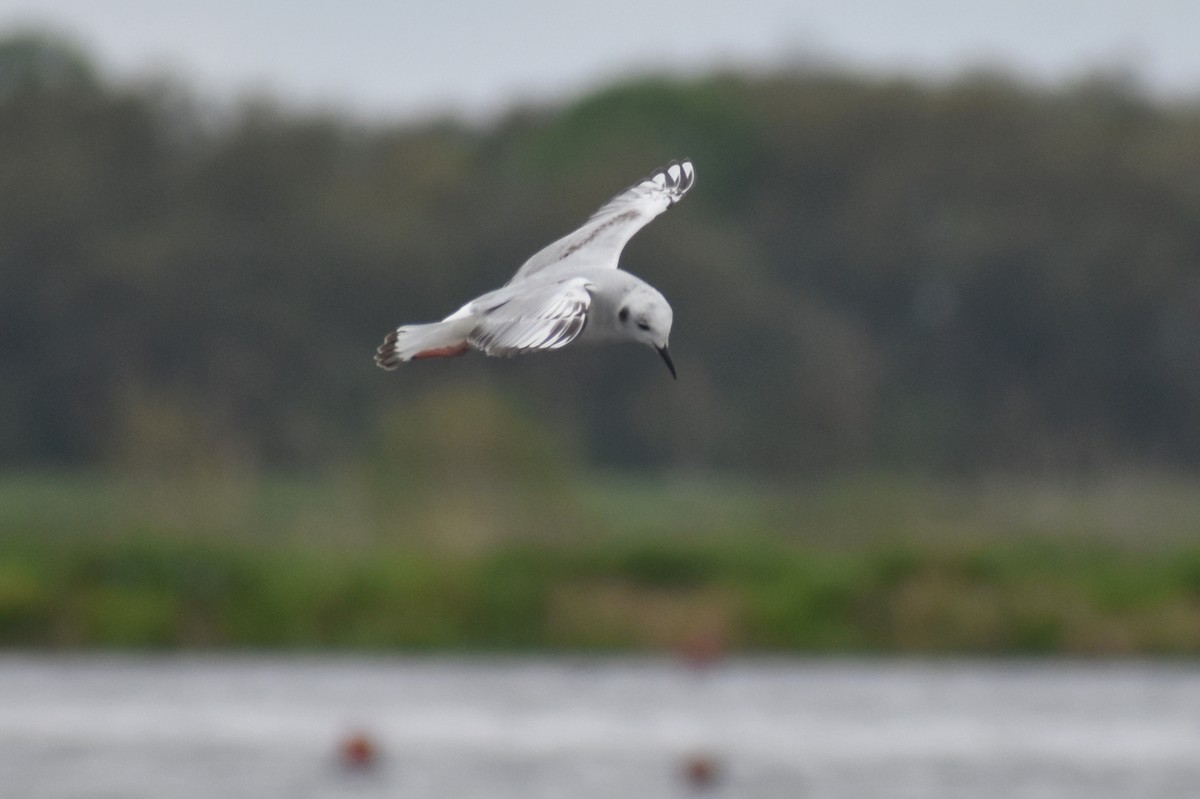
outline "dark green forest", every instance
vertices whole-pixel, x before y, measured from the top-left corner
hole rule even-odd
[[[907,470],[925,473],[1076,473],[1127,466],[1183,469],[1200,464],[1200,105],[1152,100],[1126,81],[1099,76],[1067,87],[1035,88],[997,74],[969,74],[939,86],[817,69],[687,79],[649,76],[609,86],[562,106],[518,108],[484,125],[449,119],[385,123],[294,111],[260,98],[213,108],[172,78],[115,84],[83,51],[53,38],[17,36],[0,44],[0,467],[158,470],[208,468],[322,470],[375,457],[418,457],[420,431],[466,428],[465,452],[522,425],[532,446],[597,465],[800,475],[840,470]],[[687,200],[640,233],[625,251],[624,266],[659,287],[674,305],[675,383],[653,354],[634,348],[581,348],[509,361],[474,356],[383,372],[372,366],[373,349],[399,323],[438,319],[470,297],[503,283],[528,255],[569,230],[615,193],[673,157],[695,160],[698,184]]]

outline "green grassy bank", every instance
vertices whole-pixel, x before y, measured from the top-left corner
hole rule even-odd
[[[560,501],[559,520],[526,535],[504,528],[532,515],[518,508],[497,527],[443,540],[434,535],[455,520],[469,527],[474,505],[411,512],[412,528],[394,524],[394,508],[372,515],[350,485],[265,483],[253,488],[137,491],[101,480],[25,477],[0,482],[0,646],[11,648],[244,648],[496,651],[669,651],[697,640],[720,641],[735,651],[837,653],[933,653],[1200,654],[1200,544],[1188,532],[1193,519],[1190,487],[1159,482],[1134,488],[968,488],[869,480],[786,490],[757,486],[599,482]]]

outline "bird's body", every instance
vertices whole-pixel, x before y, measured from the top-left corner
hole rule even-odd
[[[440,322],[402,326],[388,335],[376,353],[377,365],[392,370],[404,361],[461,354],[472,348],[494,356],[509,356],[538,350],[557,349],[573,341],[617,342],[624,341],[647,344],[658,350],[674,374],[667,346],[673,317],[671,307],[662,294],[641,279],[619,268],[618,260],[625,243],[648,222],[681,199],[694,183],[694,170],[690,161],[674,162],[610,200],[575,231],[545,247],[524,263],[508,283],[469,302]]]

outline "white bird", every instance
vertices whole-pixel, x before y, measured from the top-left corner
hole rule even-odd
[[[510,356],[540,350],[558,349],[573,341],[632,342],[655,347],[675,377],[675,369],[667,346],[673,318],[671,306],[660,292],[641,279],[619,268],[618,261],[623,247],[635,233],[682,198],[694,183],[694,169],[690,160],[674,161],[612,198],[575,231],[550,244],[528,259],[506,285],[472,300],[439,322],[405,325],[388,334],[374,358],[379,367],[390,370],[412,359],[455,356],[474,348],[490,356]]]

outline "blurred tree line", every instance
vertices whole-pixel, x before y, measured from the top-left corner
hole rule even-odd
[[[450,120],[379,125],[285,111],[264,100],[213,111],[172,81],[113,86],[69,42],[15,35],[0,42],[0,466],[56,465],[170,469],[197,465],[316,468],[374,457],[404,458],[403,423],[456,425],[430,408],[430,397],[470,396],[466,413],[540,429],[538,442],[604,465],[734,469],[794,473],[837,468],[916,468],[935,472],[1032,469],[1074,471],[1131,463],[1194,468],[1200,457],[1200,107],[1153,101],[1121,81],[1101,78],[1055,90],[1035,89],[995,75],[969,75],[942,87],[816,70],[754,77],[725,73],[692,80],[647,77],[609,87],[561,108],[520,108],[484,128]],[[699,182],[687,201],[638,235],[625,252],[625,266],[662,289],[675,306],[676,384],[653,354],[631,348],[575,349],[512,361],[470,357],[382,372],[370,363],[377,342],[396,324],[439,318],[475,294],[500,284],[536,249],[572,228],[609,197],[667,159],[693,157]],[[480,397],[493,397],[504,412],[479,411]]]

